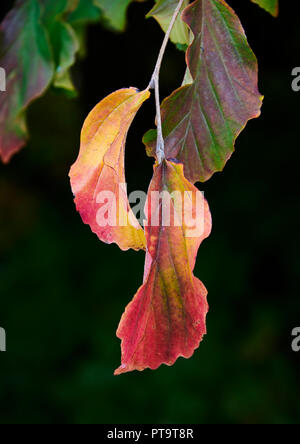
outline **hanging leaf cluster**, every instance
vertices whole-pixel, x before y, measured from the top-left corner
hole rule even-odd
[[[143,139],[147,154],[156,159],[144,211],[145,217],[143,224],[138,221],[130,206],[127,195],[124,158],[127,134],[135,116],[151,93],[153,82],[141,92],[135,88],[125,88],[114,92],[104,99],[91,111],[83,125],[79,155],[70,172],[71,185],[77,209],[83,220],[103,243],[116,243],[122,250],[145,250],[145,268],[142,284],[123,314],[117,333],[122,342],[122,363],[115,373],[120,374],[134,370],[155,369],[162,364],[172,365],[180,357],[190,358],[206,334],[207,291],[204,285],[193,273],[198,250],[201,244],[211,233],[212,222],[208,203],[194,183],[207,181],[214,173],[222,171],[235,149],[235,141],[249,120],[259,116],[263,99],[258,90],[258,67],[239,18],[225,0],[157,0],[147,16],[157,20],[163,31],[170,33],[170,40],[186,53],[186,71],[183,83],[168,97],[164,99],[156,119],[157,129],[148,130]],[[0,117],[0,156],[5,163],[26,141],[25,110],[32,101],[43,93],[50,84],[69,91],[74,91],[69,71],[80,48],[79,31],[87,22],[100,19],[117,30],[124,30],[129,0],[19,0],[0,26],[0,64],[8,71],[7,94],[1,96]],[[278,2],[274,0],[251,0],[275,16],[278,14]],[[163,222],[165,207],[160,197],[166,193],[171,197],[169,202],[170,220],[166,226]],[[188,195],[191,211],[186,219],[186,209],[179,205],[174,195],[183,199]],[[159,130],[163,139],[163,156],[158,156]],[[195,235],[189,235],[192,224],[202,228]],[[99,223],[108,216],[114,220],[113,224]],[[181,6],[178,16],[174,16],[174,11]],[[172,30],[170,23],[176,18]]]
[[[184,1],[181,15],[177,18],[171,33],[171,39],[175,44],[186,45],[187,74],[182,85],[162,102],[161,108],[162,126],[166,154],[161,162],[156,155],[157,130],[150,130],[144,137],[147,153],[156,159],[145,208],[144,230],[136,221],[127,232],[123,227],[98,227],[97,222],[97,212],[100,207],[98,197],[100,190],[112,190],[118,195],[119,184],[124,182],[124,147],[126,135],[134,116],[150,94],[150,88],[140,92],[132,88],[117,91],[100,102],[87,118],[82,130],[80,154],[70,173],[72,187],[77,208],[83,219],[102,241],[118,244],[121,249],[146,249],[144,278],[141,286],[123,314],[117,333],[122,342],[122,356],[121,365],[114,374],[119,374],[134,370],[155,369],[162,364],[172,365],[179,356],[189,358],[201,342],[206,331],[206,317],[208,310],[207,291],[203,283],[193,274],[198,248],[211,232],[211,217],[207,201],[202,194],[201,211],[193,209],[191,216],[203,228],[196,237],[189,237],[186,223],[175,223],[182,219],[182,207],[177,207],[175,201],[171,201],[172,219],[167,227],[162,224],[164,207],[161,201],[152,202],[154,193],[190,193],[192,201],[198,192],[193,183],[208,180],[214,173],[223,169],[234,150],[235,140],[249,120],[259,116],[262,99],[257,87],[258,79],[257,61],[249,45],[238,17],[224,0],[197,0],[190,4]],[[167,31],[178,2],[171,0],[159,0],[148,15],[158,20],[163,30]],[[118,198],[117,207],[123,209],[127,218],[131,210],[125,195],[121,194]],[[109,205],[104,208],[109,214],[112,210]],[[159,222],[153,225],[152,220],[155,216]]]

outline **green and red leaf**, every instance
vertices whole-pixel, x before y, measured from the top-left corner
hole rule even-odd
[[[79,48],[78,40],[72,27],[65,20],[66,16],[79,6],[77,0],[18,0],[16,5],[5,18],[0,27],[0,66],[5,69],[7,78],[7,91],[1,95],[0,110],[0,156],[3,162],[8,162],[12,156],[26,143],[27,135],[25,112],[31,102],[43,94],[53,81],[55,87],[62,88],[74,94],[74,88],[68,71],[75,61],[76,54]]]
[[[279,13],[279,9],[278,0],[251,0],[252,2],[257,4],[275,17],[277,17]]]
[[[25,118],[25,109],[33,100],[42,95],[49,85],[53,77],[54,69],[51,49],[49,45],[46,33],[40,21],[41,14],[39,1],[35,0],[18,0],[15,6],[6,17],[0,26],[0,66],[5,69],[7,81],[6,86],[6,92],[1,93],[0,114],[0,156],[3,162],[8,162],[14,154],[25,144],[27,137],[27,132]]]
[[[174,92],[161,105],[166,158],[176,158],[183,162],[186,176],[191,182],[206,181],[216,172],[222,170],[234,151],[235,140],[245,126],[248,120],[259,116],[262,100],[258,90],[258,70],[256,58],[248,44],[243,28],[237,16],[224,0],[197,0],[186,8],[182,16],[183,20],[190,28],[194,35],[194,40],[187,52],[187,64],[190,72],[192,84],[185,84]],[[149,155],[155,155],[156,131],[150,131],[145,135],[144,140]]]
[[[202,241],[209,236],[211,229],[211,218],[208,205],[203,195],[184,177],[182,164],[164,160],[161,165],[154,167],[154,175],[149,189],[145,212],[146,218],[145,227],[147,246],[144,281],[133,300],[127,307],[123,315],[116,335],[122,340],[122,365],[115,371],[116,375],[134,370],[155,369],[162,364],[172,365],[180,356],[190,358],[206,333],[205,321],[208,308],[206,297],[207,292],[202,282],[193,275],[197,251]],[[182,202],[187,194],[191,204],[189,217],[175,198],[170,204],[170,224],[162,224],[165,207],[156,194],[166,191],[171,197],[174,192],[178,192]],[[197,225],[198,231],[192,234],[189,230]],[[200,200],[200,206],[195,204],[197,196]]]
[[[125,187],[124,161],[126,137],[130,126],[136,114],[143,103],[150,95],[149,91],[138,92],[134,87],[114,92],[99,103],[91,112],[87,118],[82,129],[80,153],[78,159],[72,167],[70,172],[71,184],[75,199],[76,206],[84,222],[90,226],[92,231],[103,241],[107,243],[117,243],[122,250],[135,249],[145,249],[145,238],[143,229],[139,224],[130,208]],[[98,215],[102,208],[99,201],[99,196],[102,192],[116,197],[116,204],[112,201],[107,203],[107,212],[115,215],[115,223],[104,225],[99,224]]]

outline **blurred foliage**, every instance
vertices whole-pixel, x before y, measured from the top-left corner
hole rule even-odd
[[[30,144],[7,166],[0,166],[0,291],[1,299],[0,326],[7,330],[7,353],[0,353],[0,423],[13,423],[300,423],[299,386],[300,355],[291,351],[291,330],[300,324],[300,307],[298,286],[299,262],[299,197],[298,190],[299,96],[291,90],[290,68],[298,65],[300,34],[298,15],[283,4],[278,22],[247,2],[232,0],[231,4],[239,14],[260,64],[261,90],[266,97],[262,117],[250,124],[238,140],[236,151],[223,173],[215,175],[203,188],[211,207],[214,223],[213,233],[200,250],[195,273],[209,289],[208,334],[193,358],[179,361],[172,367],[114,377],[113,372],[120,360],[120,344],[115,333],[122,311],[139,287],[144,263],[143,253],[120,252],[117,247],[101,244],[82,222],[74,207],[68,179],[69,167],[77,157],[81,125],[88,111],[104,96],[119,87],[137,85],[141,88],[148,84],[163,34],[154,21],[142,20],[151,2],[137,4],[129,10],[129,25],[127,34],[114,35],[96,24],[89,28],[86,58],[77,64],[71,73],[80,96],[70,100],[52,90],[29,109]],[[130,132],[127,150],[127,163],[129,190],[146,188],[152,173],[152,160],[146,157],[141,139],[154,115],[154,103],[149,100]],[[184,69],[183,55],[170,45],[162,72],[162,95],[167,96],[181,81]]]
[[[6,93],[0,103],[0,159],[7,164],[11,159],[25,144],[28,138],[26,119],[26,112],[29,105],[35,100],[44,94],[51,84],[62,92],[71,97],[77,94],[70,73],[70,69],[74,64],[78,54],[84,56],[86,26],[97,21],[114,31],[121,31],[125,29],[127,9],[132,0],[79,0],[17,0],[14,4],[8,2],[12,9],[7,8],[8,13],[0,24],[0,66],[6,71]]]

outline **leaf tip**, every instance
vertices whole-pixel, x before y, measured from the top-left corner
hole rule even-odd
[[[9,164],[15,154],[16,154],[25,146],[27,141],[23,139],[13,144],[4,145],[4,147],[0,145],[0,158],[1,162],[5,165]]]
[[[122,374],[130,371],[127,367],[127,365],[126,364],[122,364],[121,366],[117,368],[114,372],[114,376],[118,376]]]

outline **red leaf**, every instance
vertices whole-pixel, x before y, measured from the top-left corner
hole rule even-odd
[[[211,218],[208,205],[202,194],[190,183],[186,180],[183,174],[183,166],[172,161],[165,161],[154,169],[154,176],[150,185],[145,211],[147,221],[145,228],[147,243],[147,247],[144,282],[131,303],[127,307],[123,315],[116,335],[122,340],[122,364],[115,374],[148,368],[155,369],[162,364],[172,365],[181,356],[188,359],[199,345],[206,330],[205,321],[208,308],[206,298],[207,292],[203,284],[193,274],[197,252],[202,241],[209,236],[211,229]],[[180,206],[175,200],[171,202],[171,217],[169,226],[164,226],[162,222],[166,205],[156,199],[155,193],[165,191],[169,193],[177,192],[183,201],[184,196],[189,197],[187,202],[195,202],[190,212],[184,211],[184,205]],[[199,230],[192,238],[189,228],[193,226],[191,219],[195,220]],[[195,205],[197,195],[201,207]],[[157,218],[159,218],[159,226],[154,226]],[[178,226],[180,219],[182,224]]]

